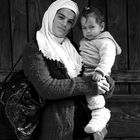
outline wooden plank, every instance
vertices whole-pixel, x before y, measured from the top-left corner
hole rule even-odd
[[[10,8],[11,24],[11,29],[12,41],[13,57],[13,64],[15,64],[19,57],[22,53],[24,47],[27,42],[27,23],[26,6],[26,1],[24,0],[10,0]],[[22,62],[21,62],[17,65],[16,69],[22,69]]]
[[[48,1],[44,0],[31,0],[26,2],[28,2],[28,22],[29,26],[28,24],[29,30],[29,40],[31,40],[35,38],[36,32],[36,31],[40,29],[42,21],[42,18],[44,13],[52,2],[52,0],[46,0]]]
[[[8,0],[1,0],[0,3],[1,3],[0,6],[0,10],[1,8],[0,13],[0,69],[3,70],[7,70],[11,68],[11,43],[10,28],[10,23],[9,18],[10,20],[9,13],[9,5]]]
[[[107,9],[106,4],[107,6],[107,1],[105,0],[89,0],[89,4],[90,6],[98,8],[104,15],[106,19],[107,22]],[[107,24],[106,25],[107,27]]]
[[[140,72],[138,69],[137,71],[133,70],[126,70],[122,71],[112,71],[112,73],[111,77],[115,79],[114,80],[118,83],[140,83]]]
[[[127,95],[124,94],[120,95],[113,95],[112,98],[107,99],[107,102],[115,102],[113,103],[121,102],[125,102],[129,103],[130,102],[131,103],[136,102],[134,103],[139,103],[140,101],[140,95]]]
[[[138,0],[132,1],[134,0],[128,0],[128,21],[129,37],[129,56],[130,62],[129,66],[131,70],[135,69],[136,70],[140,70],[140,54],[139,56],[140,52],[140,10],[139,5],[140,7],[140,1]]]
[[[111,138],[113,137],[109,138],[106,137],[104,140],[124,140],[120,138]]]
[[[123,120],[118,122],[110,122],[108,127],[107,130],[108,128],[108,133],[107,137],[121,138],[121,139],[122,140],[122,138],[128,138],[129,138],[129,137],[133,139],[134,138],[140,138],[140,132],[139,127],[140,129],[140,125],[139,121],[133,122],[135,121],[125,121]]]
[[[139,9],[140,5],[140,1],[138,0],[132,1],[134,0],[128,0],[128,21],[129,37],[129,61],[130,59],[129,65],[129,69],[132,70],[140,70],[140,54],[139,56],[140,52],[140,7]],[[134,94],[138,94],[138,91],[140,91],[140,84],[131,85],[131,93]]]
[[[127,101],[127,97],[126,100],[124,95],[123,101],[122,99],[121,101],[122,96],[120,96],[120,100],[118,99],[115,103],[114,99],[113,102],[109,102],[107,101],[106,107],[110,109],[111,111],[111,118],[108,124],[108,128],[107,126],[108,132],[107,137],[120,137],[118,138],[127,137],[140,137],[140,129],[137,128],[140,128],[140,106],[139,101],[135,102],[135,100],[133,100]]]
[[[112,75],[111,76],[115,81],[116,84],[114,94],[115,94],[119,95],[117,94],[123,95],[121,94],[126,94],[126,95],[131,93],[132,95],[133,93],[134,92],[129,92],[130,90],[130,84],[134,84],[134,86],[138,85],[140,82],[140,71],[134,71],[136,70],[131,71],[129,70],[126,70],[122,71],[112,71]],[[135,94],[137,92],[138,95],[139,93],[138,89],[136,92],[135,90]]]
[[[39,5],[40,5],[40,16],[41,16],[41,20],[46,10],[48,9],[48,7],[51,5],[52,2],[53,2],[53,0],[47,0],[47,1],[46,0],[39,0],[40,3]],[[55,1],[55,0],[54,1]]]
[[[124,138],[121,140],[140,140],[140,138]]]
[[[116,58],[116,60],[115,64],[113,68],[113,70],[126,70],[128,67],[128,57],[127,34],[127,21],[126,14],[127,16],[126,9],[126,0],[107,0],[107,17],[108,29],[120,46],[121,46],[122,50],[122,54]]]

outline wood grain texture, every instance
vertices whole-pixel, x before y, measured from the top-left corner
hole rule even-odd
[[[122,51],[121,55],[116,57],[116,61],[114,67],[113,65],[113,70],[126,70],[128,67],[128,57],[127,34],[127,17],[126,4],[126,0],[107,0],[107,22],[108,30],[113,36],[117,42],[120,46],[122,50]]]
[[[133,69],[137,70],[140,70],[140,54],[139,56],[140,52],[140,9],[139,4],[140,6],[140,1],[138,0],[132,1],[134,0],[128,0],[128,21],[129,39],[129,67],[132,71]]]
[[[140,128],[140,103],[139,105],[140,99],[140,95],[116,95],[115,97],[115,94],[112,98],[107,100],[106,107],[108,107],[111,111],[111,118],[108,124],[108,128],[107,126],[108,132],[107,137],[121,137],[119,138],[128,137],[140,137],[140,129],[137,128]]]
[[[27,36],[28,38],[27,29],[27,15],[26,11],[27,13],[26,6],[26,0],[10,0],[10,8],[11,24],[11,28],[10,26],[11,30],[12,47],[13,59],[12,57],[13,61],[13,65],[14,65],[22,53],[23,49],[25,46],[27,42]],[[15,70],[23,69],[22,68],[22,60],[17,66]]]
[[[29,35],[29,40],[35,39],[36,31],[40,29],[42,22],[42,20],[44,13],[52,2],[52,0],[46,0],[48,1],[44,0],[31,0],[27,2],[28,6],[28,19]]]
[[[12,65],[11,58],[11,38],[10,19],[11,18],[9,14],[10,10],[9,8],[9,4],[8,0],[1,0],[0,3],[0,69],[4,71],[10,69]]]
[[[129,37],[128,35],[129,39],[129,69],[132,70],[136,70],[134,71],[140,70],[140,54],[139,56],[140,52],[140,11],[139,4],[140,6],[140,1],[138,0],[132,1],[134,0],[128,0],[128,23]],[[140,91],[140,83],[138,84],[132,84],[131,87],[131,93],[133,94],[137,94],[137,91]]]

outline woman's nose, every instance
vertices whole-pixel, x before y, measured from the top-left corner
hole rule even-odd
[[[67,24],[67,20],[64,20],[63,23],[64,26],[68,25]]]

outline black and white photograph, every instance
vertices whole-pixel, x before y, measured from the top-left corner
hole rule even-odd
[[[0,140],[140,140],[140,0],[1,0],[0,3]]]

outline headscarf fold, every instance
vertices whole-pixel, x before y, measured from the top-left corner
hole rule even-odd
[[[64,65],[67,70],[68,74],[70,77],[71,78],[78,77],[76,76],[80,73],[82,66],[82,61],[80,56],[70,41],[67,37],[63,38],[58,38],[52,34],[52,26],[54,18],[58,10],[62,8],[67,8],[71,10],[75,13],[76,17],[75,16],[75,21],[74,25],[76,23],[79,13],[78,7],[76,3],[71,0],[57,0],[51,4],[45,13],[43,17],[41,29],[36,33],[36,37],[39,48],[39,49],[47,59],[60,61],[60,62],[64,64]]]

